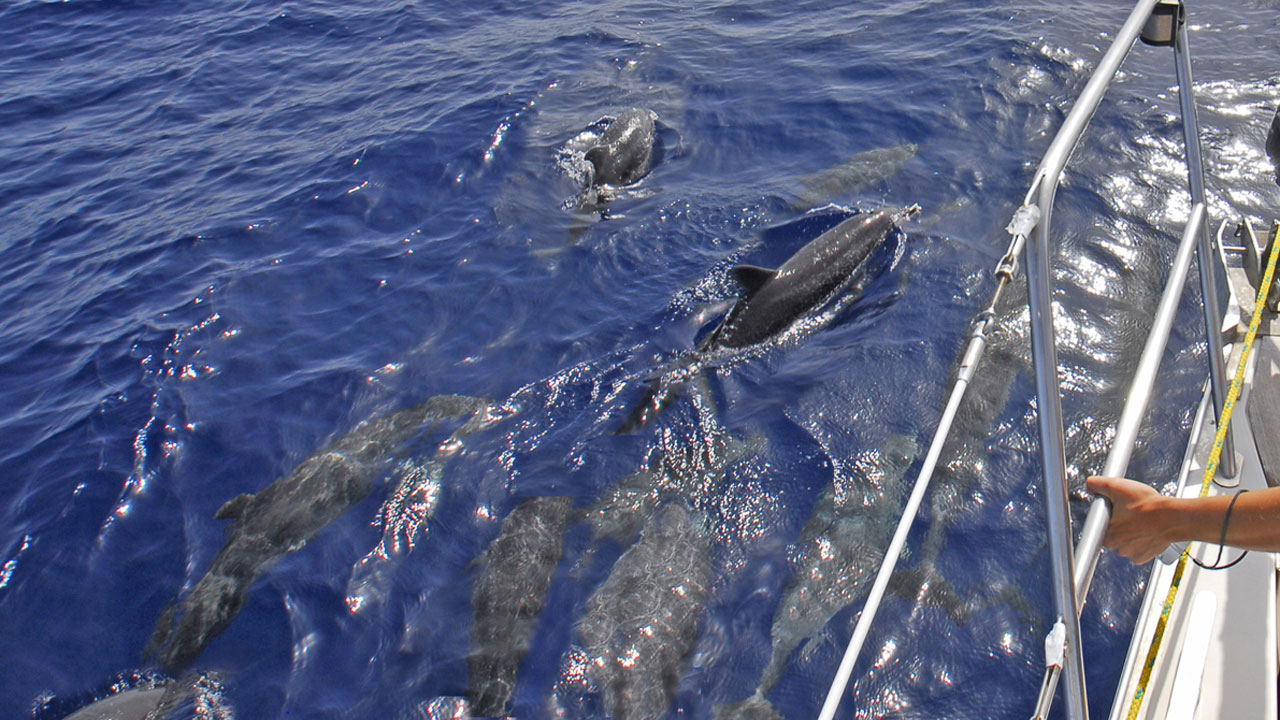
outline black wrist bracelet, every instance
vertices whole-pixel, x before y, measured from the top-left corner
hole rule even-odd
[[[1247,550],[1234,560],[1224,565],[1220,564],[1224,548],[1226,544],[1226,540],[1229,522],[1235,503],[1243,493],[1248,491],[1244,489],[1239,489],[1232,498],[1225,513],[1220,536],[1218,554],[1213,565],[1206,565],[1192,557],[1193,562],[1200,567],[1204,569],[1215,570],[1220,570],[1229,568],[1237,564],[1248,554]]]

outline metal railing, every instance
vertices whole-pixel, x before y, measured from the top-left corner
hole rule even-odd
[[[1186,26],[1181,3],[1162,2],[1156,15],[1157,0],[1140,0],[1077,101],[1042,162],[1026,199],[1029,205],[1034,195],[1041,214],[1034,242],[1027,242],[1027,269],[1031,310],[1032,346],[1037,382],[1037,398],[1056,610],[1065,629],[1065,643],[1047,643],[1046,671],[1034,718],[1046,716],[1060,675],[1066,676],[1065,694],[1067,717],[1085,719],[1088,713],[1080,640],[1079,613],[1090,586],[1110,514],[1109,502],[1099,497],[1092,502],[1073,556],[1070,551],[1071,525],[1068,509],[1062,420],[1051,308],[1050,234],[1053,199],[1062,169],[1125,56],[1151,19],[1153,25],[1168,24],[1168,43],[1173,45],[1186,150],[1192,209],[1124,408],[1102,474],[1125,475],[1189,271],[1192,254],[1197,252],[1210,364],[1210,378],[1216,411],[1220,413],[1226,394],[1219,309],[1212,250],[1205,221],[1207,211]],[[1235,475],[1233,442],[1228,434],[1222,471],[1227,476]]]
[[[1192,255],[1197,253],[1210,361],[1210,382],[1216,412],[1220,414],[1226,395],[1217,289],[1206,220],[1207,211],[1184,9],[1177,0],[1139,0],[1087,83],[1041,161],[1023,203],[1008,227],[1012,240],[995,273],[998,283],[990,304],[976,319],[956,380],[922,468],[821,711],[820,720],[830,720],[835,713],[936,464],[958,406],[985,350],[985,333],[994,319],[994,306],[1013,273],[1019,253],[1025,253],[1042,459],[1057,622],[1046,641],[1046,671],[1033,717],[1047,717],[1060,676],[1065,678],[1066,715],[1073,720],[1088,718],[1079,623],[1080,610],[1087,595],[1111,511],[1103,498],[1093,500],[1073,555],[1071,520],[1068,509],[1063,423],[1052,318],[1051,219],[1055,195],[1064,168],[1115,75],[1140,35],[1152,44],[1173,46],[1187,157],[1192,208],[1104,466],[1103,475],[1125,475],[1190,268]],[[1235,476],[1233,442],[1228,434],[1221,471],[1226,477]]]

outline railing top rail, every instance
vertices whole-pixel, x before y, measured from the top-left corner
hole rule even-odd
[[[1115,39],[1100,61],[1043,157],[1024,200],[1024,205],[1035,204],[1037,195],[1044,197],[1045,182],[1055,189],[1068,160],[1123,61],[1139,36],[1146,21],[1159,0],[1138,0]],[[1051,190],[1048,196],[1051,201],[1053,194]]]

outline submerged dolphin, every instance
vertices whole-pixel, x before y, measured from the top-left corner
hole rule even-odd
[[[900,508],[906,489],[903,479],[919,451],[918,442],[907,436],[890,436],[880,449],[877,463],[861,468],[856,478],[827,486],[802,531],[796,546],[802,554],[778,604],[770,631],[772,649],[754,694],[744,700],[715,709],[715,717],[779,720],[780,716],[766,697],[782,676],[797,648],[802,655],[811,649],[833,617],[863,596],[874,578],[895,529]],[[972,611],[968,603],[959,597],[947,582],[933,572],[931,558],[925,558],[917,566],[896,571],[891,579],[891,590],[943,610],[957,623],[966,622]]]
[[[592,595],[578,629],[584,652],[581,669],[603,696],[605,715],[619,720],[666,718],[687,656],[693,647],[703,606],[712,580],[711,542],[701,525],[701,515],[677,500],[660,508],[642,531],[639,540],[618,559],[605,583]],[[569,683],[562,682],[556,693],[572,694]],[[569,662],[566,675],[579,675]]]
[[[919,144],[904,144],[896,146],[872,149],[855,154],[840,164],[823,171],[799,178],[803,189],[792,203],[792,209],[798,211],[810,209],[819,205],[846,198],[857,191],[898,174],[907,162],[916,156],[919,150]]]
[[[632,184],[646,175],[650,168],[655,138],[655,126],[653,116],[649,110],[641,108],[627,108],[619,113],[609,124],[596,145],[585,151],[585,159],[591,164],[592,172],[588,184],[594,187],[605,185],[616,187]]]
[[[697,346],[697,353],[704,353],[721,349],[736,349],[763,342],[833,299],[857,278],[871,252],[879,246],[897,224],[919,212],[919,205],[912,205],[898,212],[884,210],[852,216],[806,244],[776,270],[744,265],[735,267],[733,273],[745,293],[715,329]],[[682,382],[664,384],[660,378],[652,382],[642,402],[631,413],[618,432],[623,433],[637,429],[674,398]],[[682,370],[693,363],[676,363]]]
[[[352,613],[363,611],[382,601],[391,585],[391,575],[400,561],[425,534],[428,521],[433,517],[441,499],[445,466],[464,451],[467,438],[502,421],[502,415],[484,398],[465,398],[458,417],[470,411],[471,416],[445,440],[439,444],[433,456],[424,460],[414,459],[401,463],[394,471],[394,488],[388,493],[374,523],[383,530],[382,539],[354,565],[347,586],[346,604]]]
[[[233,520],[227,541],[203,576],[179,606],[176,602],[161,614],[145,654],[154,655],[163,671],[177,676],[197,658],[208,644],[225,630],[244,605],[251,584],[285,554],[301,548],[323,528],[370,494],[376,478],[384,472],[402,445],[434,422],[456,418],[474,411],[477,400],[458,396],[437,396],[421,404],[360,425],[323,450],[306,458],[291,474],[277,480],[255,495],[243,494],[225,503],[214,517]]]
[[[779,718],[765,698],[780,678],[793,651],[811,641],[838,612],[856,600],[869,586],[895,527],[902,479],[920,449],[914,439],[894,435],[880,448],[878,464],[849,479],[842,491],[834,482],[826,487],[805,525],[796,546],[802,554],[778,604],[770,631],[772,646],[769,662],[763,671],[755,694],[744,701],[716,709],[716,717]],[[885,496],[877,496],[875,485],[886,488]],[[878,482],[869,476],[878,475]]]
[[[472,588],[473,619],[471,629],[472,645],[468,658],[470,715],[474,717],[498,717],[507,715],[506,706],[514,688],[517,670],[528,649],[553,576],[562,554],[564,532],[570,519],[571,497],[539,497],[523,501],[503,522],[500,534],[485,551],[480,561],[482,569]]]

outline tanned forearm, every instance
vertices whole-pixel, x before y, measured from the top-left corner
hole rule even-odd
[[[1174,498],[1161,495],[1147,485],[1122,478],[1091,477],[1087,482],[1088,491],[1108,498],[1112,504],[1112,518],[1103,544],[1139,564],[1149,561],[1174,542],[1197,541],[1217,543],[1222,536],[1223,522],[1234,494],[1199,498]],[[1239,548],[1267,551],[1280,551],[1280,487],[1245,492],[1236,499],[1227,528],[1226,543]]]

